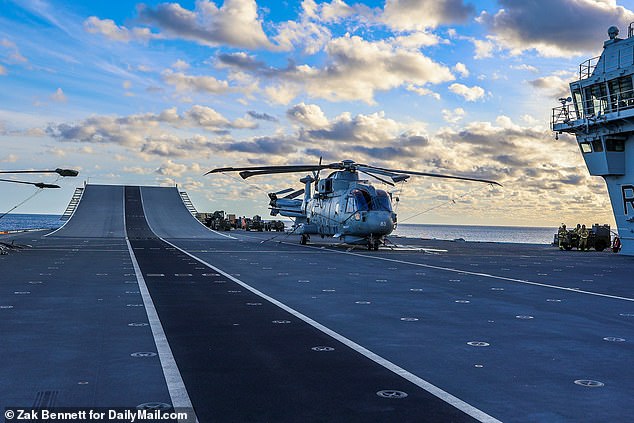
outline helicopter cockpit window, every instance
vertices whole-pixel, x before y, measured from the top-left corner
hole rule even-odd
[[[372,209],[377,210],[392,211],[391,202],[388,193],[382,190],[377,190],[376,192],[377,196],[373,198]]]
[[[358,189],[354,189],[356,190],[351,191],[351,197],[354,198],[354,212],[359,211],[365,211],[370,210],[371,198],[368,192]]]

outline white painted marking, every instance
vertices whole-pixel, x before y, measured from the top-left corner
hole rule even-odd
[[[327,250],[333,253],[352,255],[365,258],[384,261],[393,262],[432,269],[458,273],[472,276],[476,276],[530,285],[537,286],[595,296],[626,301],[634,302],[634,298],[618,296],[589,291],[582,290],[578,288],[571,288],[519,279],[483,273],[468,271],[446,267],[437,266],[426,264],[406,261],[384,257],[367,255],[345,251],[331,250]],[[313,246],[305,245],[299,247],[306,248],[320,249]],[[295,244],[281,242],[284,244],[298,246]],[[510,270],[503,267],[501,270]]]
[[[430,383],[416,375],[406,370],[321,324],[305,315],[256,289],[226,272],[195,256],[160,237],[163,241],[238,284],[250,291],[303,321],[373,361],[449,404],[481,422],[486,423],[500,423],[502,422],[480,410]]]
[[[154,339],[170,396],[174,409],[183,408],[190,409],[196,423],[198,420],[183,380],[175,360],[156,310],[139,266],[130,243],[126,237],[126,241],[139,286]]]

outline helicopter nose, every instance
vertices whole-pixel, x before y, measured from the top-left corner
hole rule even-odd
[[[394,222],[392,217],[392,213],[383,211],[375,211],[373,212],[369,212],[366,216],[366,224],[368,228],[371,233],[386,235],[392,232],[394,226]]]

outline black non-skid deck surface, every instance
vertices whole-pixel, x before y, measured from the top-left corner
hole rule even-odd
[[[148,314],[125,237],[129,239],[193,405],[201,422],[248,421],[470,421],[463,409],[482,421],[529,422],[628,422],[634,414],[634,368],[631,364],[634,326],[633,258],[610,253],[563,251],[548,246],[460,242],[391,238],[399,247],[372,252],[333,245],[333,240],[312,239],[309,246],[298,245],[298,235],[239,232],[218,233],[205,229],[183,207],[176,188],[87,186],[79,208],[67,226],[47,237],[44,232],[1,236],[0,240],[32,245],[0,258],[0,410],[7,406],[132,407],[147,403],[184,403],[169,387],[176,389],[159,336],[153,337],[154,321]],[[406,370],[409,377],[433,390],[437,387],[456,397],[457,409],[335,339],[355,343]],[[303,321],[304,315],[337,334],[334,338]],[[404,399],[378,397],[379,391],[408,393]],[[285,305],[285,310],[252,290]]]
[[[268,422],[325,421],[384,421],[451,422],[474,421],[467,415],[285,311],[214,271],[155,237],[145,220],[138,187],[126,187],[126,223],[129,238],[198,417],[202,421],[259,421]],[[377,395],[381,391],[399,391],[408,394],[405,398],[388,398]]]

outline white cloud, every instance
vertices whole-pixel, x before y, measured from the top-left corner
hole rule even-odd
[[[434,28],[442,24],[449,24],[463,22],[476,10],[470,5],[464,4],[462,0],[386,0],[383,15],[379,18],[392,28],[399,30],[423,30],[427,28]]]
[[[576,79],[576,75],[572,74],[566,74],[563,78],[559,75],[551,75],[528,81],[531,86],[544,91],[549,95],[555,99],[561,97],[567,97],[569,94],[569,84],[571,81]]]
[[[174,86],[178,92],[201,92],[215,94],[221,94],[229,91],[229,85],[227,81],[222,81],[217,79],[212,76],[197,76],[187,75],[181,72],[174,72],[169,69],[162,72],[163,80],[170,85]]]
[[[17,162],[19,158],[17,155],[13,154],[9,154],[5,156],[1,158],[0,157],[0,162],[7,163],[13,163]]]
[[[537,73],[539,70],[534,66],[526,64],[522,64],[518,65],[511,65],[510,68],[516,70],[527,71],[535,73]]]
[[[128,29],[127,27],[117,25],[112,19],[100,19],[95,16],[91,16],[84,21],[84,30],[89,33],[94,34],[100,34],[112,40],[122,42],[139,41],[146,42],[152,39],[161,38],[160,34],[152,33],[148,28],[138,28]]]
[[[8,39],[4,38],[0,40],[0,57],[4,56],[4,62],[12,64],[24,65],[28,63],[28,59],[22,55],[19,49],[15,43]]]
[[[465,85],[457,83],[449,85],[449,90],[454,93],[463,97],[466,101],[473,102],[478,100],[484,97],[485,93],[484,89],[478,86],[469,87]]]
[[[50,97],[53,101],[62,103],[67,102],[67,98],[62,89],[61,88],[57,88],[57,90]]]
[[[545,56],[560,56],[567,57],[571,55],[596,51],[600,44],[597,40],[607,39],[606,30],[613,25],[620,26],[623,31],[630,22],[634,21],[634,13],[612,1],[574,0],[541,0],[535,1],[513,0],[500,0],[500,9],[494,14],[483,12],[477,19],[492,32],[492,39],[501,46],[516,54],[532,49]]]
[[[180,71],[184,71],[190,68],[190,66],[188,63],[181,59],[179,59],[171,65],[172,68]]]
[[[328,120],[320,107],[314,104],[306,104],[302,102],[287,110],[287,117],[292,121],[312,129],[325,127],[328,123]]]
[[[408,84],[406,88],[407,90],[415,93],[421,96],[425,96],[429,95],[437,100],[441,100],[441,95],[427,88],[423,87],[419,87],[412,84]]]
[[[459,62],[454,66],[454,70],[458,73],[463,77],[468,77],[470,73],[465,64]]]
[[[463,119],[466,113],[464,109],[462,108],[456,108],[452,110],[447,109],[443,109],[442,112],[443,118],[446,122],[455,124],[456,123]]]
[[[335,101],[360,100],[370,104],[374,103],[374,92],[384,91],[410,84],[421,86],[451,81],[454,77],[448,68],[434,61],[417,50],[401,48],[384,41],[370,42],[359,37],[347,35],[330,41],[326,48],[330,61],[325,68],[315,68],[305,65],[296,67],[292,72],[287,72],[283,75],[290,81],[301,83],[309,96]]]
[[[177,3],[161,3],[154,8],[144,5],[138,6],[139,19],[146,24],[158,27],[166,36],[191,40],[201,44],[211,46],[226,45],[254,49],[277,49],[267,37],[262,28],[262,24],[257,14],[257,5],[255,0],[225,0],[222,6],[218,7],[213,1],[198,0],[193,11],[184,8]]]
[[[302,11],[298,21],[287,21],[279,24],[277,28],[278,32],[274,39],[282,50],[292,50],[296,47],[301,47],[306,54],[314,54],[321,50],[331,37],[330,30],[319,21],[318,12],[318,7],[313,0],[304,0],[302,3]]]

